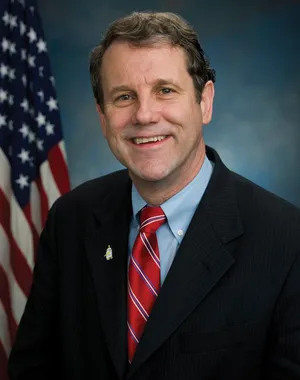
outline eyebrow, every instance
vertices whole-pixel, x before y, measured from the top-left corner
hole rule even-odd
[[[165,79],[159,78],[153,82],[153,86],[155,87],[159,87],[165,85],[171,85],[181,89],[181,88],[173,79],[169,78]],[[117,86],[113,87],[109,94],[112,96],[116,93],[124,91],[128,91],[133,92],[135,91],[133,89],[126,85],[119,85],[121,86]]]

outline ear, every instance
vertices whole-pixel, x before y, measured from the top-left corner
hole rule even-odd
[[[100,119],[100,123],[102,132],[104,137],[106,138],[107,134],[107,123],[105,115],[99,104],[97,102],[96,107],[96,109]]]
[[[211,121],[212,117],[213,106],[214,94],[214,85],[212,81],[208,81],[205,85],[202,92],[201,103],[200,102],[202,112],[202,116],[203,124],[207,124]]]

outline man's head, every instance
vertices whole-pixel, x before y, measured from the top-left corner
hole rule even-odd
[[[206,82],[210,81],[215,82],[215,71],[210,67],[209,62],[198,40],[195,30],[182,18],[174,13],[164,12],[135,12],[123,18],[118,19],[111,24],[100,44],[93,49],[90,59],[90,72],[92,87],[95,99],[103,111],[104,102],[102,83],[103,73],[101,72],[104,53],[114,41],[125,41],[136,47],[150,47],[158,43],[167,43],[174,47],[175,46],[181,47],[185,53],[186,59],[186,67],[188,72],[192,78],[194,83],[197,99],[200,103],[203,88]]]
[[[214,93],[214,72],[210,67],[197,40],[196,34],[188,24],[178,16],[168,13],[135,13],[113,23],[100,46],[96,47],[91,56],[90,67],[92,84],[103,133],[112,151],[118,160],[128,168],[131,178],[140,192],[164,192],[164,199],[176,193],[194,178],[201,166],[206,152],[202,134],[202,125],[210,122],[211,118]]]

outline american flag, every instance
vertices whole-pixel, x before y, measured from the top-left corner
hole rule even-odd
[[[0,379],[6,379],[7,360],[30,288],[38,238],[47,216],[48,210],[58,197],[69,190],[69,181],[57,99],[54,87],[54,79],[51,74],[46,44],[35,0],[0,0],[0,11]]]

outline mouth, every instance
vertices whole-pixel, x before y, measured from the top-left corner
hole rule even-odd
[[[155,144],[159,143],[167,138],[169,136],[163,135],[156,135],[158,136],[144,137],[137,137],[132,139],[131,141],[136,145]]]

